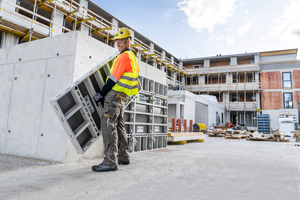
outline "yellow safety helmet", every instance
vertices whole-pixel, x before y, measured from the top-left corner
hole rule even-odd
[[[114,37],[115,41],[117,39],[123,39],[128,37],[132,38],[131,31],[130,33],[129,29],[125,28],[121,28],[115,35]]]

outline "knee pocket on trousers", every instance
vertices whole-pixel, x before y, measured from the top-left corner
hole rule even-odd
[[[116,116],[114,115],[119,115],[120,111],[120,105],[117,104],[119,103],[113,102],[105,102],[103,113],[103,115],[104,117],[113,118]]]

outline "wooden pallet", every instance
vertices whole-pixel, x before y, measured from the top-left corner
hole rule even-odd
[[[206,136],[201,132],[188,132],[184,133],[168,133],[167,136],[168,142],[175,143],[185,144],[183,142],[191,141],[204,142]]]
[[[226,136],[225,139],[244,139],[248,137],[245,135],[234,135],[232,136]]]

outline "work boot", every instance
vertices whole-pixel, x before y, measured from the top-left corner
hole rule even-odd
[[[130,164],[130,161],[129,160],[127,161],[118,160],[118,164],[121,164],[126,165]]]
[[[102,163],[101,164],[93,166],[92,165],[92,170],[96,172],[101,172],[110,171],[114,171],[118,170],[118,166],[109,166]]]

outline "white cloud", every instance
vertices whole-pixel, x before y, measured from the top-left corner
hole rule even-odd
[[[172,16],[175,12],[177,10],[173,9],[170,9],[165,12],[165,16],[168,18],[170,18],[170,16]]]
[[[237,33],[241,35],[242,35],[251,29],[251,24],[249,23],[245,23],[247,24],[244,24],[237,29]]]
[[[218,36],[215,36],[214,34],[210,36],[209,40],[216,41],[222,41],[224,37],[222,35]]]
[[[247,10],[246,8],[245,13],[248,14],[249,12],[248,8]]]
[[[236,9],[236,0],[226,0],[228,1],[222,0],[185,0],[178,3],[180,10],[184,11],[187,16],[187,21],[189,26],[195,29],[199,32],[204,29],[207,29],[211,33],[213,32],[214,28],[217,24],[222,24],[226,23],[228,18],[232,15]]]
[[[292,45],[297,43],[299,47],[300,39],[300,22],[299,24],[300,18],[299,12],[300,8],[300,1],[294,0],[293,0],[290,5],[286,7],[283,14],[278,18],[274,20],[275,25],[273,31],[270,33],[275,36],[278,36],[280,40],[287,42],[285,43]]]
[[[229,45],[233,45],[234,43],[234,41],[232,37],[228,36],[227,35],[226,40],[227,44]]]

